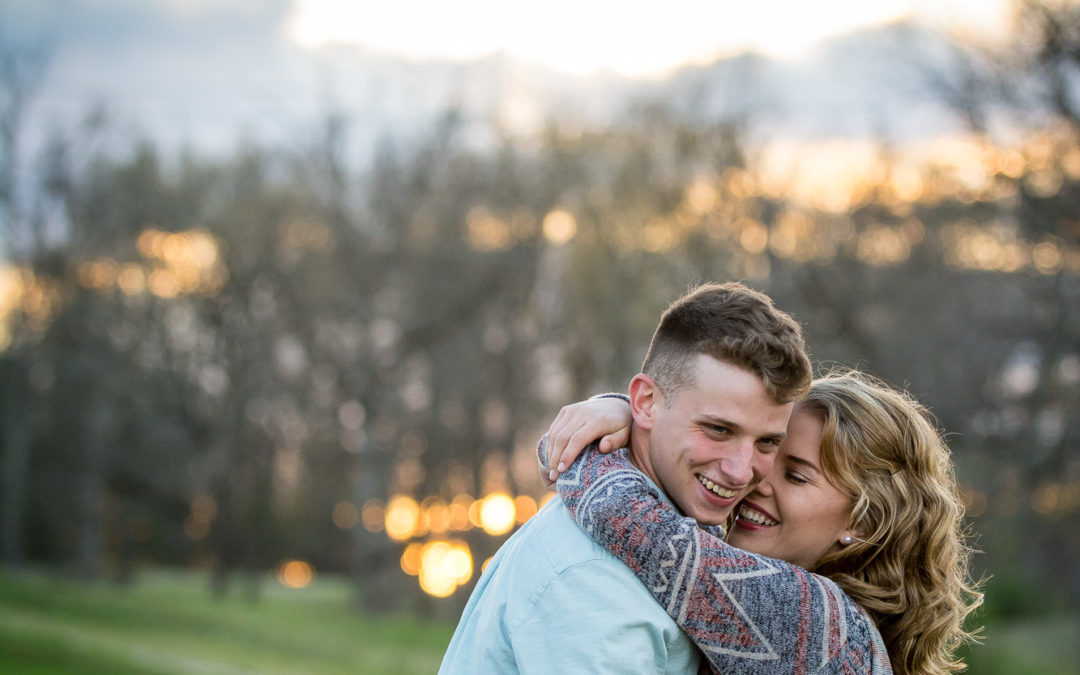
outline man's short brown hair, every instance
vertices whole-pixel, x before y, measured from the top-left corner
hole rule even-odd
[[[703,354],[745,369],[760,376],[767,393],[779,405],[801,397],[808,391],[812,376],[811,368],[800,326],[791,316],[776,308],[768,296],[736,282],[722,284],[712,283],[699,286],[671,304],[661,317],[641,370],[654,380],[669,402],[681,388],[695,382],[690,362],[698,354]]]

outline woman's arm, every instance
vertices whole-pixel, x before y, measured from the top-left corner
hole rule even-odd
[[[628,397],[621,394],[602,394],[580,402],[564,406],[550,425],[547,434],[547,461],[544,465],[549,471],[548,480],[554,481],[560,473],[573,463],[582,450],[591,443],[597,442],[601,452],[610,452],[618,448],[625,447],[629,442],[632,419]]]
[[[830,581],[787,563],[744,552],[701,529],[694,520],[680,516],[656,491],[621,450],[609,455],[588,451],[557,481],[560,497],[583,530],[631,568],[680,627],[697,644],[717,672],[781,673],[852,670],[856,672],[891,672],[879,638],[863,612]]]

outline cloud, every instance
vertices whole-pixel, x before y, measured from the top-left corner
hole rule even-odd
[[[250,0],[34,0],[0,0],[0,13],[4,18],[4,33],[17,39],[44,39],[63,48],[113,50],[159,47],[175,43],[212,45],[232,38],[245,41],[279,39],[283,20],[290,6],[289,0],[254,2]]]

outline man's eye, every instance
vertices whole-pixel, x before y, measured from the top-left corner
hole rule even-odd
[[[710,424],[705,427],[710,431],[716,434],[725,434],[729,432],[728,428],[722,425],[718,425]]]

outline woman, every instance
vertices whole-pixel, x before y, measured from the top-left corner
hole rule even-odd
[[[719,672],[746,671],[748,654],[756,654],[755,672],[784,672],[792,666],[779,661],[813,648],[817,630],[832,636],[820,639],[820,660],[806,665],[834,672],[853,667],[888,673],[888,661],[896,673],[944,673],[964,669],[955,656],[957,646],[974,638],[962,624],[982,598],[968,576],[968,556],[962,529],[963,510],[947,449],[924,408],[911,398],[863,374],[847,371],[815,380],[807,397],[797,404],[771,472],[740,504],[725,544],[655,497],[622,453],[590,453],[557,480],[560,496],[584,530],[633,568]],[[605,449],[623,446],[629,435],[629,409],[616,399],[595,400],[564,409],[552,427],[553,463],[571,464],[581,446],[566,442],[578,430],[609,432],[602,445]],[[888,660],[873,655],[878,631],[888,653]],[[600,416],[582,412],[589,407],[608,406]],[[784,653],[771,644],[784,644]]]

